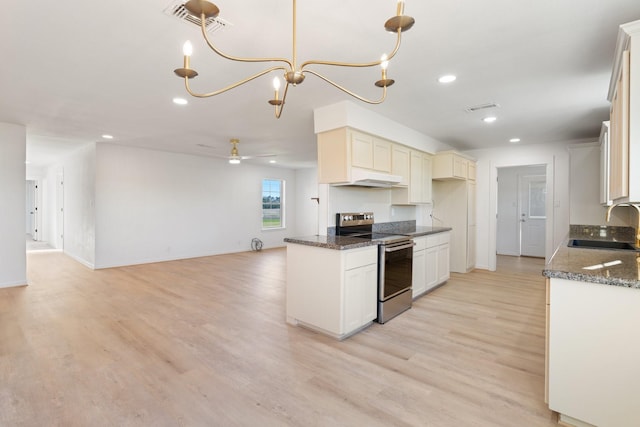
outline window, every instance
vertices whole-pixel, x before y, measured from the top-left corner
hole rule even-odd
[[[284,196],[284,180],[272,179],[264,179],[262,185],[262,229],[284,228]]]
[[[529,184],[529,217],[536,219],[546,219],[546,182],[543,178],[543,180],[531,181]]]

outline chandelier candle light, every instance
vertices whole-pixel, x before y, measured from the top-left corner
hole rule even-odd
[[[273,71],[284,71],[284,79],[286,83],[281,99],[279,95],[281,83],[278,77],[273,78],[274,98],[268,101],[275,109],[275,117],[280,118],[283,110],[289,86],[296,86],[304,81],[306,73],[312,74],[353,97],[368,104],[380,104],[385,100],[388,86],[393,84],[394,80],[387,78],[387,69],[389,61],[395,56],[400,46],[402,32],[410,29],[415,22],[412,17],[404,15],[404,0],[397,0],[397,6],[396,15],[386,21],[384,25],[386,30],[397,35],[395,47],[389,55],[385,54],[378,60],[372,62],[358,63],[318,60],[308,60],[298,67],[297,62],[296,21],[296,0],[293,0],[293,31],[292,38],[293,48],[292,59],[282,58],[245,58],[232,56],[224,53],[215,46],[209,38],[205,25],[208,18],[216,18],[219,13],[219,7],[205,0],[190,0],[183,4],[188,13],[200,20],[202,34],[209,47],[217,54],[229,60],[243,62],[264,62],[283,63],[283,65],[276,65],[216,91],[205,93],[197,93],[191,90],[189,80],[197,76],[197,72],[190,67],[190,57],[193,51],[192,44],[188,40],[183,46],[184,62],[184,67],[174,70],[175,74],[184,79],[187,92],[192,96],[203,98],[217,95],[239,86]],[[371,100],[358,95],[308,67],[315,65],[321,65],[347,67],[369,67],[381,65],[382,77],[374,84],[383,89],[382,96],[376,100]]]

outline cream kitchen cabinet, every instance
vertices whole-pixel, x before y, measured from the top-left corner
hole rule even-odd
[[[451,227],[450,244],[450,270],[454,272],[465,273],[475,268],[476,238],[476,182],[468,180],[448,179],[446,180],[433,180],[433,213],[434,225]]]
[[[346,250],[338,250],[293,243],[287,243],[287,275],[286,314],[288,323],[307,327],[339,339],[345,338],[369,325],[377,316],[377,258],[378,250],[376,245]]]
[[[426,260],[426,246],[427,240],[426,236],[422,236],[413,238],[415,245],[413,250],[412,275],[412,297],[415,298],[422,294],[426,291],[427,278],[426,277],[426,269],[427,265]]]
[[[466,270],[469,271],[475,268],[476,256],[476,236],[477,232],[476,211],[476,201],[477,195],[476,186],[476,182],[469,180],[467,183],[467,243]]]
[[[442,152],[436,153],[433,160],[433,179],[443,180],[454,179],[463,180],[470,179],[475,180],[475,163],[474,161],[471,170],[472,177],[469,176],[469,163],[472,162],[470,159],[466,158],[460,154],[453,151],[446,151]]]
[[[394,188],[392,191],[392,204],[399,205],[407,205],[428,203],[432,203],[432,155],[416,150],[410,150],[409,159],[409,185],[405,188]]]
[[[471,181],[476,181],[476,165],[475,161],[473,161],[469,160],[467,166],[467,179]]]
[[[428,291],[437,286],[445,282],[450,278],[449,253],[449,248],[450,232],[443,232],[427,236],[426,263],[427,263],[427,279],[426,290]]]
[[[611,103],[609,135],[609,197],[614,203],[627,202],[640,202],[640,164],[637,159],[640,159],[640,73],[630,71],[640,69],[640,20],[620,26],[616,48],[614,65],[610,85],[608,97]]]
[[[450,248],[449,244],[450,236],[448,231],[447,233],[443,233],[440,237],[440,243],[435,247],[437,255],[436,261],[436,265],[437,279],[434,285],[438,285],[447,281],[450,277]],[[429,254],[427,254],[427,263],[429,263]]]
[[[362,170],[391,175],[392,165],[392,142],[372,135],[345,127],[317,134],[318,162],[318,173],[319,183],[327,183],[331,184],[342,183],[352,182],[352,172],[356,170]]]
[[[398,144],[393,144],[391,157],[392,161],[392,169],[391,173],[394,175],[400,176],[403,178],[399,184],[401,186],[408,186],[410,181],[410,159],[411,151],[408,147]]]
[[[545,302],[545,372],[544,395],[544,401],[548,406],[549,400],[549,344],[550,322],[550,278],[546,277],[545,280],[545,295],[546,293]]]
[[[549,408],[559,413],[560,421],[572,425],[592,425],[601,427],[640,426],[640,410],[638,406],[637,397],[640,392],[638,359],[640,355],[640,344],[636,327],[640,322],[640,290],[616,285],[584,282],[551,277],[548,298],[548,370],[547,375]]]
[[[448,280],[450,276],[449,263],[449,232],[443,232],[424,236],[414,237],[416,245],[414,248],[413,270],[412,295],[414,299],[420,296]]]
[[[610,122],[605,120],[602,124],[599,140],[600,148],[600,204],[606,206],[610,206],[612,203],[610,196],[609,177],[610,179],[609,167],[610,157],[609,128]]]
[[[349,130],[347,139],[350,139],[352,148],[352,166],[364,168],[387,173],[391,173],[391,142],[380,139],[371,135],[353,130]]]

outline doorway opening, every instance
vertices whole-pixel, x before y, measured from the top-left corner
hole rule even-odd
[[[547,210],[547,186],[546,165],[532,165],[505,167],[497,168],[496,255],[524,256],[544,258],[546,246]]]

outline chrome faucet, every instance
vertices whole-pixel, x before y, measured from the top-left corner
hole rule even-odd
[[[606,222],[609,222],[610,220],[611,211],[617,206],[632,206],[637,210],[638,214],[638,222],[635,229],[636,233],[636,237],[635,246],[636,248],[640,248],[640,208],[637,204],[625,203],[619,203],[610,205],[606,212]]]

